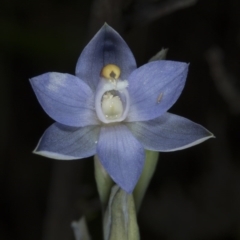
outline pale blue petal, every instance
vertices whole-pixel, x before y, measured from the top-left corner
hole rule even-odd
[[[98,123],[97,117],[94,108],[94,96],[92,91],[88,85],[78,78],[73,75],[53,72],[51,73],[46,73],[36,77],[30,79],[31,84],[40,104],[47,114],[56,121],[60,123],[65,125],[77,127],[81,127],[89,125],[97,125]]]
[[[76,74],[79,78],[84,80],[94,91],[97,86],[100,79],[100,74],[103,67],[108,64],[114,64],[120,67],[121,71],[120,78],[124,80],[128,79],[129,74],[136,69],[136,64],[135,59],[131,51],[124,40],[122,38],[115,30],[106,24],[105,24],[97,33],[83,50],[78,60],[76,68]]]
[[[153,120],[145,121],[141,122],[127,123],[127,125],[132,132],[135,137],[142,143],[145,149],[156,151],[165,152],[175,151],[185,149],[191,147],[200,143],[210,138],[214,137],[213,134],[203,127],[202,126],[187,119],[170,113],[166,113],[163,115]]]
[[[168,110],[176,101],[179,97],[184,87],[188,71],[188,64],[180,62],[166,61],[157,61],[151,62],[139,68],[132,73],[129,78],[129,92],[131,100],[128,118],[125,120],[130,122],[135,121],[143,121],[153,119],[160,116]]]
[[[58,123],[55,123],[49,127],[45,132],[39,142],[34,152],[35,153],[47,157],[60,160],[69,160],[85,158],[94,155],[96,152],[96,145],[99,133],[99,126],[88,126],[80,128],[73,127],[69,127]]]
[[[143,147],[138,141],[131,133],[125,125],[121,125],[103,126],[100,133],[99,140],[97,147],[97,153],[100,160],[103,166],[108,173],[115,182],[124,190],[129,193],[132,192],[140,176],[143,169],[145,155]]]

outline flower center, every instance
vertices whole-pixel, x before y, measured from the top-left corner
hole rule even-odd
[[[129,108],[129,95],[127,90],[128,82],[125,80],[121,80],[120,77],[121,72],[119,67],[113,64],[109,64],[102,68],[100,75],[101,77],[96,91],[95,100],[95,106],[97,115],[100,121],[107,123],[118,122],[122,121],[126,118]]]
[[[110,120],[117,119],[122,116],[123,110],[123,105],[119,96],[115,96],[110,92],[108,92],[104,94],[102,98],[102,110],[105,115],[106,119]]]

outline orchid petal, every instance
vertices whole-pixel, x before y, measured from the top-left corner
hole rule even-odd
[[[187,119],[170,113],[166,113],[163,115],[153,120],[145,121],[141,122],[127,123],[127,125],[132,132],[135,137],[142,143],[145,149],[156,151],[165,152],[175,151],[185,149],[191,147],[200,143],[210,138],[214,137],[213,134],[203,127],[202,126]]]
[[[47,114],[56,121],[62,124],[75,127],[81,127],[89,125],[97,125],[98,122],[94,108],[94,96],[89,86],[78,78],[73,75],[53,72],[51,73],[46,73],[36,77],[30,79],[33,89],[37,97],[39,102]]]
[[[133,121],[144,121],[153,119],[159,116],[167,111],[176,101],[180,95],[182,91],[185,84],[186,79],[188,70],[188,64],[180,62],[166,61],[157,61],[151,62],[139,68],[132,73],[129,77],[129,92],[131,100],[129,112],[128,117],[126,121],[132,122]]]
[[[100,161],[105,169],[114,181],[123,189],[130,194],[132,192],[141,174],[143,168],[144,162],[144,151],[143,147],[131,133],[125,125],[113,125],[111,126],[103,126],[100,133],[99,140],[97,146],[97,153],[99,157]]]
[[[103,67],[108,64],[115,64],[121,69],[121,73],[120,78],[126,80],[132,71],[136,69],[136,64],[135,59],[131,51],[124,40],[122,38],[115,30],[106,24],[105,24],[92,39],[84,49],[81,54],[78,60],[76,68],[76,74],[79,78],[84,80],[94,91],[97,86],[100,79],[100,74]]]
[[[58,123],[54,123],[45,131],[37,146],[34,151],[36,154],[55,159],[62,160],[71,160],[85,158],[94,155],[96,152],[96,145],[99,133],[99,126],[88,126],[80,128],[73,127],[69,127]]]

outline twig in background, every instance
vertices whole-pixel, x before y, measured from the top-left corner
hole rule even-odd
[[[230,109],[233,114],[239,114],[240,112],[240,93],[236,87],[234,83],[236,82],[236,78],[230,73],[229,73],[224,65],[223,60],[224,54],[222,50],[218,47],[214,47],[210,49],[209,49],[207,53],[207,61],[209,65],[211,74],[217,89],[223,98],[227,103],[228,104]]]
[[[132,6],[133,8],[133,12],[126,17],[129,18],[129,23],[130,27],[134,27],[136,26],[149,24],[151,22],[166,15],[170,14],[178,10],[186,8],[193,5],[198,1],[196,0],[170,0],[166,1],[147,1],[139,3],[138,2],[140,1],[136,1],[136,3]]]

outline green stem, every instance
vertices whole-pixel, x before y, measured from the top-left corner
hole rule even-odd
[[[104,220],[104,240],[138,240],[140,239],[135,207],[134,203],[133,194],[128,194],[118,186],[116,184],[112,189],[107,209],[105,213]]]
[[[136,209],[138,212],[146,191],[154,172],[156,172],[155,171],[159,156],[159,152],[149,151],[151,150],[145,150],[146,155],[145,160],[144,168],[141,176],[135,188],[133,193]]]
[[[95,176],[97,187],[100,198],[102,205],[104,211],[106,207],[107,206],[111,190],[111,189],[114,184],[114,183],[110,177],[101,164],[97,155],[95,155],[94,158]]]

